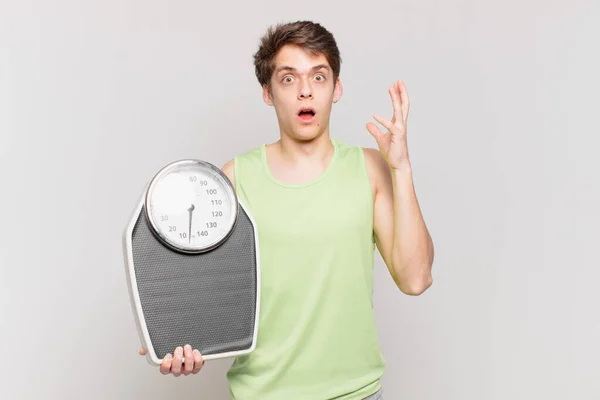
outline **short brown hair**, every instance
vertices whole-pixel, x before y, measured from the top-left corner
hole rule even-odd
[[[261,39],[259,49],[253,56],[256,76],[261,86],[266,85],[270,87],[270,79],[275,67],[274,60],[277,53],[284,45],[289,44],[297,45],[314,55],[323,54],[327,60],[333,71],[335,83],[340,73],[341,61],[340,53],[333,35],[319,23],[308,21],[298,21],[282,24],[277,24],[274,28],[272,25]]]

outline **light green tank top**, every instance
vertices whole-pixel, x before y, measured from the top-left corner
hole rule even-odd
[[[287,184],[274,178],[267,167],[265,144],[234,158],[234,176],[237,195],[244,202],[256,223],[258,233],[261,275],[259,322],[256,347],[253,352],[236,358],[227,374],[232,400],[354,400],[363,399],[379,390],[386,363],[380,350],[372,302],[373,284],[373,265],[375,246],[373,230],[373,197],[362,148],[348,145],[332,138],[335,151],[330,163],[321,176],[302,184]]]

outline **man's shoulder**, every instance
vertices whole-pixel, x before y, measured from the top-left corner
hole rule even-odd
[[[235,186],[235,172],[238,167],[240,162],[244,162],[245,163],[249,161],[260,162],[261,158],[261,152],[262,144],[240,153],[225,163],[221,169]]]
[[[388,164],[385,160],[379,149],[366,147],[361,147],[364,154],[366,168],[369,176],[370,180],[374,185],[377,190],[383,182],[389,181],[390,177],[390,172]]]
[[[340,139],[335,139],[339,151],[343,154],[347,154],[352,153],[363,158],[371,178],[375,178],[380,175],[386,173],[387,163],[378,148],[368,147],[339,140]]]
[[[346,151],[361,151],[365,156],[365,158],[369,158],[368,162],[376,161],[382,155],[377,148],[367,147],[359,144],[355,144],[347,141],[338,139],[334,139],[339,150]]]
[[[225,163],[221,169],[222,171],[228,178],[234,187],[235,187],[235,183],[234,164],[234,160],[236,159],[232,159]]]
[[[365,157],[365,161],[371,165],[372,165],[377,168],[378,168],[382,167],[385,163],[385,161],[381,153],[378,149],[369,147],[361,147]]]

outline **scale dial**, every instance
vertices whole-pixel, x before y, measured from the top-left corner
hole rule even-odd
[[[200,253],[208,251],[218,246],[229,237],[237,220],[238,202],[233,186],[225,174],[218,168],[208,162],[192,159],[176,161],[166,166],[157,173],[148,186],[145,199],[145,212],[153,231],[162,242],[175,250],[187,253]]]

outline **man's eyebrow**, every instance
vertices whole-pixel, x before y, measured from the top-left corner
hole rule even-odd
[[[290,71],[295,73],[296,69],[290,66],[283,65],[283,66],[278,67],[275,72],[275,74],[277,74],[283,71]],[[321,69],[326,69],[328,72],[330,68],[327,65],[323,64],[319,64],[319,65],[314,66],[310,69],[314,71]]]

